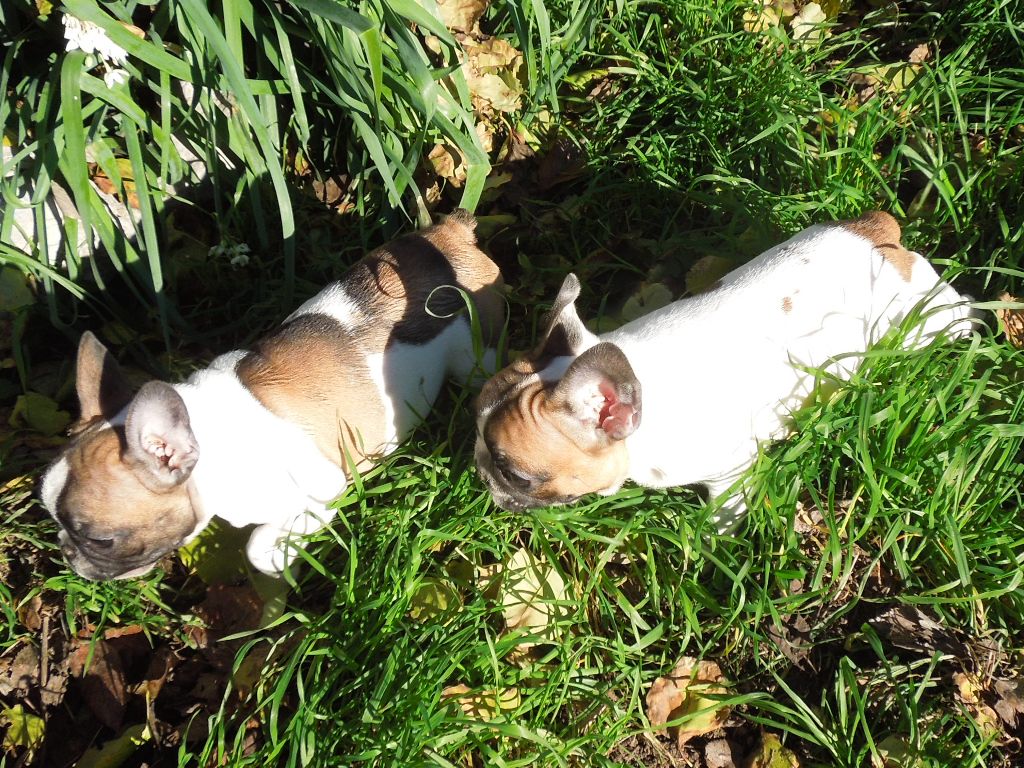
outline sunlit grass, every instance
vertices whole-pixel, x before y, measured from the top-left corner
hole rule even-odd
[[[614,497],[521,515],[493,507],[472,469],[471,394],[452,386],[414,438],[339,501],[336,523],[315,538],[279,625],[251,637],[250,654],[279,646],[244,706],[229,698],[204,739],[179,746],[179,763],[396,765],[613,765],[613,748],[650,730],[643,699],[650,684],[683,654],[715,659],[731,682],[732,728],[778,733],[805,765],[867,766],[895,743],[924,765],[1007,766],[1013,759],[957,696],[951,675],[974,662],[926,646],[898,645],[871,621],[901,604],[926,611],[963,644],[995,643],[1007,654],[993,671],[1008,677],[1024,643],[1024,523],[1021,516],[1024,391],[1019,353],[1001,340],[992,321],[971,338],[909,354],[880,347],[852,382],[826,391],[798,415],[795,437],[766,451],[752,472],[749,516],[732,536],[716,535],[697,492],[625,490]],[[593,317],[629,292],[653,265],[680,282],[696,259],[711,253],[738,264],[804,225],[881,206],[904,220],[904,239],[982,301],[1021,287],[1024,78],[1021,16],[1012,3],[960,2],[940,13],[924,2],[855,12],[818,43],[802,47],[781,30],[758,36],[742,29],[743,4],[680,3],[509,7],[493,23],[519,38],[538,98],[549,101],[568,65],[581,72],[613,67],[607,92],[591,101],[563,88],[564,130],[587,148],[587,174],[512,206],[521,222],[513,247],[495,235],[509,277],[512,347],[524,349],[564,273],[573,268],[584,278],[583,312]],[[390,99],[374,93],[373,34],[321,18],[300,3],[261,12],[250,30],[248,6],[227,7],[223,20],[188,3],[165,22],[186,37],[207,36],[211,18],[224,25],[197,68],[222,83],[227,52],[277,38],[283,22],[308,24],[310,49],[327,68],[314,94],[290,93],[289,121],[270,121],[269,152],[248,110],[234,117],[246,131],[197,137],[204,147],[223,146],[241,161],[244,182],[221,185],[218,222],[249,221],[239,190],[265,187],[270,242],[285,242],[289,224],[274,183],[260,187],[288,137],[334,149],[328,105],[356,92],[394,145],[424,131],[446,132],[425,118],[408,49],[379,43]],[[481,573],[522,547],[555,568],[567,585],[554,636],[525,655],[504,629],[503,609]],[[157,574],[137,584],[88,585],[43,560],[47,589],[66,593],[68,622],[174,624],[173,595]],[[367,175],[360,202],[368,216],[408,188],[409,153],[378,152],[363,134],[345,149],[347,166]],[[441,692],[460,683],[476,690],[517,689],[518,702],[490,719],[468,717]],[[922,42],[932,56],[908,81],[867,98],[855,78],[901,62]],[[260,46],[265,82],[301,83],[312,71],[297,52]],[[416,593],[433,580],[451,585],[459,598],[430,620],[413,619]],[[52,524],[18,518],[3,530],[55,559]],[[383,30],[399,40],[413,8],[369,5],[358,12],[397,14]],[[800,623],[807,667],[787,656],[777,638]],[[249,79],[234,84],[251,90],[255,109],[270,109],[270,97]],[[564,49],[565,40],[593,40],[583,61]],[[257,717],[260,739],[254,748],[241,726]],[[16,612],[7,611],[7,639],[19,637]],[[152,61],[151,86],[167,87]],[[257,308],[272,303],[261,284]],[[692,376],[714,376],[694,361]],[[18,603],[33,590],[19,581]],[[384,237],[368,223],[368,242]]]

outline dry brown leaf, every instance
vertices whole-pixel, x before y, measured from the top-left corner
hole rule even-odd
[[[524,90],[522,79],[523,54],[505,40],[493,37],[480,41],[467,40],[463,42],[463,71],[476,113],[483,117],[489,117],[496,113],[510,113],[518,110],[521,106]]]
[[[908,57],[908,61],[913,64],[921,64],[927,61],[931,58],[931,50],[928,43],[921,43],[912,50]]]
[[[664,733],[664,727],[670,721],[689,716],[684,722],[669,729],[675,733],[677,746],[681,747],[693,737],[709,733],[722,727],[730,710],[715,697],[727,694],[727,683],[717,663],[683,656],[677,663],[670,674],[659,678],[653,683],[646,696],[648,718],[652,726]]]
[[[436,175],[455,187],[460,188],[465,183],[467,173],[466,164],[466,159],[458,148],[443,144],[437,144],[428,154],[427,159]]]
[[[994,710],[1008,727],[1015,728],[1021,715],[1024,715],[1024,680],[1020,679],[1006,680],[995,680],[992,686],[996,699]]]
[[[706,768],[736,768],[735,761],[733,755],[733,745],[726,739],[715,739],[707,743],[704,748],[704,757]]]
[[[437,2],[444,25],[452,30],[467,33],[478,32],[478,25],[489,4],[489,0],[438,0]]]
[[[972,673],[959,672],[953,674],[953,681],[957,687],[957,693],[959,698],[966,706],[982,734],[987,736],[999,734],[999,719],[997,713],[982,700],[982,694],[984,686],[981,680]]]
[[[995,312],[1001,327],[1011,345],[1019,349],[1024,347],[1024,308],[999,308]],[[1015,303],[1024,303],[1023,301],[1005,292],[998,297],[1000,302]]]
[[[93,642],[85,641],[68,658],[69,669],[73,676],[80,678],[85,700],[99,721],[113,730],[120,729],[128,696],[123,665],[119,651],[107,639],[100,639]]]

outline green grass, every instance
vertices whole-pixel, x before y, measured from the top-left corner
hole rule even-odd
[[[270,658],[263,674],[197,711],[188,740],[155,752],[165,764],[594,766],[684,761],[674,748],[651,752],[644,696],[683,654],[717,661],[730,682],[728,736],[749,751],[762,730],[779,735],[804,765],[869,766],[900,746],[907,766],[1010,766],[1021,757],[959,697],[953,675],[966,669],[1012,678],[1024,651],[1024,522],[1021,518],[1024,432],[1021,354],[996,333],[994,320],[974,338],[909,354],[883,344],[852,382],[825,391],[798,415],[795,437],[766,451],[752,471],[751,512],[733,536],[715,535],[698,493],[685,489],[657,492],[628,488],[614,497],[521,515],[493,507],[472,469],[471,394],[452,387],[410,442],[341,498],[336,523],[316,537],[277,625],[235,641],[237,660]],[[928,255],[980,300],[1024,290],[1024,149],[1024,9],[1017,3],[853,5],[828,37],[806,48],[778,30],[762,36],[743,31],[743,4],[678,2],[498,7],[489,16],[494,28],[530,40],[533,128],[542,134],[556,94],[562,132],[586,148],[587,163],[572,180],[544,187],[534,166],[515,170],[526,193],[514,199],[484,195],[478,213],[515,213],[515,223],[487,239],[511,286],[509,336],[514,349],[527,347],[566,270],[581,274],[584,316],[612,313],[643,279],[663,279],[680,288],[691,265],[710,253],[737,265],[808,223],[883,207],[904,220],[904,243]],[[188,631],[203,586],[177,568],[132,584],[92,585],[70,576],[53,547],[54,531],[25,497],[8,491],[2,548],[10,562],[3,603],[20,607],[37,593],[60,603],[68,629],[143,623],[155,645]],[[354,215],[339,225],[303,198],[293,197],[296,295],[304,295],[390,229],[375,222],[396,203],[362,133],[344,145],[344,168],[368,174]],[[278,294],[292,278],[288,260],[270,248],[247,285],[226,268],[204,294],[201,279],[174,297],[195,329],[175,349],[241,342],[282,314]],[[567,586],[552,630],[527,654],[517,652],[493,590],[472,576],[474,569],[505,562],[522,546],[559,573]],[[373,52],[372,35],[302,17],[333,66],[288,130],[298,137],[328,132],[330,95],[346,92],[350,58]],[[213,218],[226,232],[239,233],[280,200],[272,183],[258,200],[239,193],[276,162],[253,127],[236,149],[246,169]],[[852,78],[904,61],[918,43],[929,43],[932,58],[914,76],[859,103]],[[467,716],[441,692],[460,683],[478,691],[516,688],[519,703],[491,720]],[[920,609],[947,628],[938,638],[899,638],[881,616],[896,606]],[[403,137],[425,130],[409,90],[387,102]],[[437,615],[416,620],[421,590],[442,581],[459,596]],[[225,45],[253,49],[244,8],[221,26]],[[29,378],[44,368],[40,311],[25,341]],[[210,19],[188,3],[173,23],[183,36],[205,34]],[[31,637],[15,610],[5,608],[4,648]],[[288,68],[262,46],[265,82],[288,79]],[[254,23],[257,41],[275,33],[279,12],[262,10]],[[213,44],[200,70],[231,80]],[[560,48],[566,39],[587,41],[588,53],[580,59]],[[173,253],[161,253],[160,273],[179,274]],[[392,182],[404,184],[398,156],[387,156]],[[157,344],[127,344],[136,359]],[[395,22],[383,29],[397,41],[405,27]]]

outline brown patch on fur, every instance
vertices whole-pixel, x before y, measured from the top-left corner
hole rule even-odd
[[[901,245],[901,227],[893,215],[880,211],[869,211],[856,219],[839,222],[839,226],[870,241],[881,252],[883,256],[897,271],[904,281],[910,281],[914,264],[917,257]]]
[[[367,469],[381,453],[388,429],[381,396],[364,361],[367,352],[382,351],[383,341],[368,350],[337,322],[327,316],[312,314],[298,317],[258,345],[257,349],[238,362],[237,373],[239,379],[269,411],[305,430],[325,456],[351,474],[347,453],[360,471]]]
[[[184,483],[164,493],[153,492],[144,485],[130,465],[123,460],[123,431],[119,428],[107,428],[85,435],[70,447],[66,456],[69,468],[67,481],[59,499],[57,515],[76,544],[86,552],[92,561],[107,560],[120,567],[120,572],[151,562],[177,544],[197,526],[197,516]],[[118,534],[116,546],[100,550],[91,547],[87,539],[91,532],[98,536]]]
[[[386,423],[383,400],[365,362],[369,355],[381,355],[394,343],[424,344],[434,338],[465,310],[465,303],[457,288],[469,294],[477,307],[485,341],[492,342],[500,336],[505,314],[501,275],[496,265],[476,246],[475,221],[467,212],[456,212],[443,222],[395,240],[365,256],[340,282],[344,291],[360,308],[350,327],[323,314],[301,314],[258,344],[255,350],[240,361],[236,371],[242,383],[271,412],[306,429],[324,455],[351,474],[347,453],[361,472],[381,457],[392,426]]]
[[[500,335],[505,317],[504,299],[501,293],[503,284],[499,269],[477,246],[474,232],[475,220],[466,212],[457,212],[440,223],[397,239],[370,253],[354,267],[342,282],[347,294],[358,300],[368,319],[359,332],[375,336],[370,342],[373,351],[382,351],[391,340],[418,343],[434,337],[458,314],[465,314],[465,302],[456,289],[461,289],[470,295],[478,311],[485,343],[494,344]]]
[[[782,309],[784,313],[788,314],[792,312],[793,306],[793,301],[791,297],[788,296],[783,298],[782,303]]]
[[[577,418],[551,401],[550,392],[540,380],[526,385],[514,398],[491,415],[485,428],[484,441],[493,453],[502,455],[517,471],[533,478],[537,482],[528,494],[536,501],[555,503],[605,489],[625,481],[628,469],[628,456],[624,441],[599,441],[583,433],[586,429]],[[502,490],[509,490],[505,483],[496,478]],[[492,465],[485,468],[493,475],[497,474]]]

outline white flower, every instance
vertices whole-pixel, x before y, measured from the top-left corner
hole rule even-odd
[[[93,22],[83,20],[65,13],[63,17],[64,35],[67,42],[66,50],[70,52],[79,49],[88,54],[94,53],[105,62],[112,64],[124,64],[127,60],[127,51],[112,41],[104,30]]]
[[[127,83],[130,78],[129,72],[121,68],[108,68],[104,73],[103,77],[104,81],[108,88],[112,89],[123,84]]]
[[[224,257],[228,258],[230,264],[235,267],[243,267],[249,265],[251,249],[247,244],[241,243],[229,245],[222,243],[210,248],[208,254],[210,258],[220,258]]]

